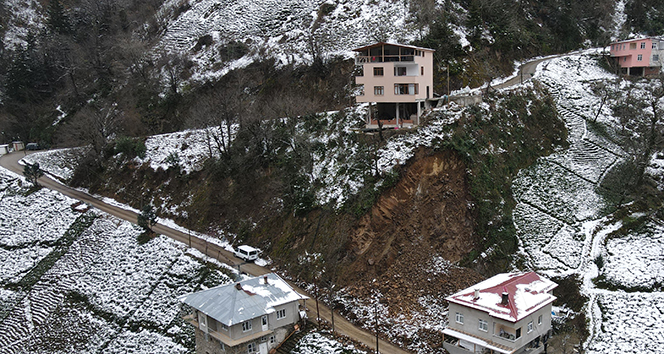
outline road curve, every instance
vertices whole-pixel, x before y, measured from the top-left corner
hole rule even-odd
[[[194,235],[176,230],[162,224],[157,224],[152,228],[155,232],[162,234],[198,250],[209,256],[236,268],[240,265],[242,271],[252,275],[257,276],[271,272],[270,270],[252,263],[246,263],[236,257],[230,252],[215,244],[209,242]],[[73,189],[46,176],[42,176],[38,181],[42,186],[61,193],[72,198],[82,201],[104,212],[133,223],[137,222],[137,214],[132,211],[123,209],[106,203],[86,193]],[[370,348],[376,348],[376,339],[375,334],[359,328],[335,312],[335,328],[336,332],[363,344]],[[30,152],[15,152],[0,156],[0,166],[22,176],[23,167],[17,162]],[[406,354],[411,353],[383,340],[379,340],[379,353],[390,354]],[[331,322],[331,310],[321,302],[319,303],[320,317],[324,320]],[[307,305],[309,318],[316,319],[316,308],[315,304],[310,303]],[[312,299],[316,298],[291,283],[297,291],[308,296]]]

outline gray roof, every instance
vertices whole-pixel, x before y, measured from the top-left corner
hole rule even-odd
[[[274,307],[302,299],[309,298],[298,293],[287,283],[277,275],[273,273],[266,274],[268,280],[266,285],[263,276],[252,278],[239,282],[243,290],[236,289],[237,282],[181,296],[180,301],[206,314],[221,323],[230,326],[264,315],[275,312]]]

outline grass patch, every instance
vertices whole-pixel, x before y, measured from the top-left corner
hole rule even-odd
[[[512,211],[516,204],[511,193],[512,180],[521,169],[530,165],[540,157],[552,153],[556,147],[566,145],[567,130],[563,122],[558,116],[553,99],[543,87],[535,85],[534,89],[515,91],[505,94],[499,94],[488,97],[484,102],[487,106],[472,106],[466,109],[460,119],[450,125],[450,138],[440,141],[439,149],[450,149],[456,151],[465,161],[470,170],[469,176],[470,192],[474,200],[476,217],[475,232],[482,237],[482,246],[484,250],[488,249],[486,262],[496,271],[503,269],[509,264],[517,247],[516,232],[512,218]],[[461,265],[470,266],[477,258],[480,252],[470,252]]]

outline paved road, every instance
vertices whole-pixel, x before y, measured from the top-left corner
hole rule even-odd
[[[256,276],[272,272],[267,269],[252,263],[245,263],[230,252],[214,244],[208,242],[193,235],[176,230],[162,224],[158,224],[153,227],[154,231],[191,246],[207,255],[236,268],[239,264],[242,271]],[[45,187],[86,203],[102,211],[133,223],[137,222],[137,214],[133,212],[106,203],[86,193],[71,188],[44,176],[39,179],[39,183]],[[363,344],[371,348],[375,348],[376,342],[375,334],[368,332],[357,327],[335,312],[335,328],[337,332]],[[25,156],[24,152],[16,152],[0,157],[0,166],[1,166],[22,176],[23,167],[17,162]],[[388,342],[379,340],[379,352],[386,354],[408,354],[409,352],[399,348]],[[319,306],[321,319],[331,322],[331,310],[320,301]],[[309,318],[316,319],[316,309],[315,302],[311,301],[307,305],[309,312]],[[298,291],[314,299],[314,297],[292,284]]]
[[[491,87],[497,89],[501,89],[517,85],[528,80],[531,79],[535,72],[538,64],[542,62],[562,56],[563,55],[555,55],[530,61],[521,65],[519,73],[515,76],[508,80],[500,84]]]

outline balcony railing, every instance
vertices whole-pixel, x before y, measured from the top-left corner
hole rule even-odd
[[[496,334],[494,332],[494,335],[503,339],[506,339],[513,342],[517,339],[515,334],[504,331],[501,330],[500,332]]]
[[[381,55],[377,56],[356,56],[356,64],[374,63],[389,62],[414,62],[414,55]]]

